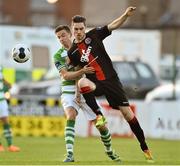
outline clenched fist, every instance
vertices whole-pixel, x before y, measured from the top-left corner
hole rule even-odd
[[[125,12],[125,15],[129,16],[133,15],[133,14],[136,9],[136,7],[128,7]]]

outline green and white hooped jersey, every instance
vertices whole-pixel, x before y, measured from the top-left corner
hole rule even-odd
[[[54,63],[56,67],[58,70],[59,72],[62,68],[66,68],[67,71],[74,71],[74,68],[68,65],[67,62],[67,49],[66,51],[63,47],[59,49],[54,56]],[[61,76],[61,89],[62,93],[70,94],[74,94],[75,92],[76,87],[75,84],[75,80],[64,80]]]
[[[0,65],[0,101],[5,100],[4,92],[4,88],[3,79],[2,67]]]

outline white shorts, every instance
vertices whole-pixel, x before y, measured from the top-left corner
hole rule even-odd
[[[83,97],[82,95],[81,98],[81,103],[80,107],[76,102],[75,99],[75,95],[73,94],[62,94],[61,97],[61,102],[64,110],[68,108],[69,107],[73,107],[77,112],[77,114],[80,110],[81,111],[83,112],[87,119],[88,120],[94,120],[96,119],[96,115],[85,102],[84,98]]]
[[[8,105],[6,100],[2,100],[1,102],[0,100],[0,118],[4,117],[8,117],[9,113],[8,112]]]

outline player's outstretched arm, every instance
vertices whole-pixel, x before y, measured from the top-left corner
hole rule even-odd
[[[109,32],[110,31],[114,30],[120,27],[126,20],[129,16],[133,15],[133,14],[136,9],[136,7],[128,7],[124,13],[118,18],[114,20],[114,21],[109,24],[108,25]]]

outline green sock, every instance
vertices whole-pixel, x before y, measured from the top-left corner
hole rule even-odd
[[[105,130],[101,131],[100,132],[101,136],[101,140],[103,143],[105,147],[106,151],[112,151],[111,142],[111,136],[108,129]]]
[[[74,140],[75,134],[75,130],[74,128],[75,124],[75,120],[67,120],[66,126],[65,129],[65,139],[66,147],[67,155],[73,155]]]
[[[9,124],[4,124],[3,126],[4,132],[4,136],[7,142],[8,146],[12,145],[12,139],[11,128]]]

